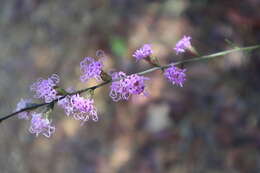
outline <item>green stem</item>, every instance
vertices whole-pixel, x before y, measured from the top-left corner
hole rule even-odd
[[[193,62],[208,60],[228,54],[239,51],[249,51],[260,48],[260,45],[255,45],[257,46],[252,46],[240,48],[236,48],[229,50],[216,53],[208,55],[198,57],[189,59],[176,62],[168,64],[164,66],[160,67],[154,67],[144,71],[137,73],[138,75],[142,75],[158,70],[162,68],[164,69],[167,68],[171,65],[178,65]]]
[[[208,55],[198,57],[185,60],[179,61],[165,65],[165,66],[158,67],[154,67],[147,70],[141,72],[135,73],[133,74],[142,75],[158,70],[161,70],[167,68],[172,65],[178,65],[188,63],[201,61],[208,60],[228,54],[239,51],[249,51],[260,48],[260,45],[254,45],[256,46],[252,46],[240,48],[236,48],[229,50],[216,53]],[[30,111],[38,108],[39,107],[45,106],[47,105],[54,104],[60,99],[62,99],[69,95],[71,95],[80,94],[89,90],[94,90],[112,82],[112,80],[108,80],[97,85],[70,93],[61,97],[61,98],[53,100],[51,103],[46,103],[36,104],[32,106],[27,107],[18,111],[12,113],[1,118],[0,119],[0,123],[14,116],[19,113],[23,112],[24,111]]]

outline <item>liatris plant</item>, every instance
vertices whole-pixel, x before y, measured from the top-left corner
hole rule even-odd
[[[82,74],[80,77],[80,82],[88,82],[89,79],[95,79],[100,82],[100,84],[87,88],[78,91],[70,88],[65,90],[58,85],[60,78],[57,74],[52,74],[49,78],[45,79],[41,78],[31,85],[31,91],[35,92],[34,97],[42,100],[44,102],[40,104],[33,103],[32,99],[21,99],[18,103],[14,112],[6,116],[0,117],[0,123],[16,115],[21,119],[30,120],[29,132],[38,136],[41,134],[46,137],[50,137],[55,131],[55,127],[52,123],[52,111],[55,107],[56,104],[62,108],[67,116],[70,116],[77,120],[81,121],[81,125],[85,124],[88,120],[98,121],[98,113],[94,103],[94,90],[107,84],[111,83],[109,95],[113,101],[117,102],[123,100],[128,100],[131,95],[142,95],[147,96],[148,92],[146,88],[146,81],[150,79],[142,75],[158,70],[162,70],[165,78],[171,83],[176,86],[183,87],[186,80],[186,69],[177,66],[179,65],[199,61],[207,60],[222,56],[237,51],[249,51],[260,48],[260,45],[241,48],[237,47],[233,49],[212,54],[179,61],[164,65],[160,65],[158,58],[153,56],[153,52],[151,44],[145,44],[133,53],[133,57],[138,61],[144,60],[153,66],[152,68],[138,73],[131,74],[127,74],[121,71],[108,74],[103,69],[104,65],[103,64],[104,58],[98,59],[87,57],[82,60],[80,64],[80,69]],[[194,48],[191,43],[191,36],[184,36],[176,45],[173,49],[176,53],[178,55],[190,50],[194,52]],[[42,107],[44,108],[37,111],[37,109]],[[82,93],[87,93],[84,97]]]

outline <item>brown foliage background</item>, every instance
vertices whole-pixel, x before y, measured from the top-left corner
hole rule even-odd
[[[99,111],[100,122],[95,123],[90,121],[83,126],[71,118],[64,115],[63,111],[57,108],[53,114],[53,120],[56,125],[56,132],[52,138],[35,137],[28,133],[28,122],[13,118],[0,124],[0,173],[44,173],[48,172],[63,173],[77,172],[82,173],[108,173],[119,172],[158,173],[195,173],[199,172],[216,173],[259,173],[260,119],[260,97],[259,86],[260,65],[259,50],[249,53],[239,52],[208,62],[197,63],[187,66],[188,79],[183,88],[174,87],[163,78],[160,72],[149,74],[149,97],[133,97],[127,102],[113,103],[108,94],[108,87],[97,90],[95,97],[96,105]],[[231,48],[224,40],[229,39],[239,46],[245,46],[260,43],[260,1],[256,0],[102,0],[75,0],[71,1],[59,0],[1,0],[0,16],[0,112],[3,116],[13,110],[20,98],[32,97],[28,87],[39,77],[46,77],[53,73],[59,74],[64,88],[74,86],[78,89],[96,84],[94,81],[85,85],[79,81],[79,63],[84,56],[95,56],[96,50],[101,49],[107,53],[106,69],[122,70],[129,73],[144,70],[150,66],[143,62],[137,64],[131,56],[134,50],[145,43],[151,43],[157,56],[162,63],[179,60],[172,50],[177,40],[185,34],[193,36],[192,43],[201,54],[207,54]]]

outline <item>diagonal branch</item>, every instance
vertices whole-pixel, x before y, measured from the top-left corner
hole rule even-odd
[[[154,71],[167,68],[171,65],[175,65],[184,64],[188,63],[201,61],[213,59],[217,57],[224,56],[224,55],[239,51],[252,51],[252,50],[260,48],[260,45],[254,45],[256,46],[252,46],[239,48],[238,47],[233,49],[220,52],[208,55],[198,57],[185,60],[179,61],[172,63],[159,67],[154,67],[144,71],[137,73],[133,73],[135,74],[142,75],[153,72]],[[72,93],[67,94],[57,99],[56,99],[49,103],[45,103],[35,104],[32,106],[30,106],[20,110],[7,115],[0,118],[0,123],[22,112],[26,111],[30,111],[36,109],[40,107],[45,106],[52,104],[55,104],[59,100],[64,98],[69,95],[81,94],[89,90],[94,90],[112,82],[112,80],[108,80],[110,81],[106,81],[94,86],[80,90],[76,91]]]

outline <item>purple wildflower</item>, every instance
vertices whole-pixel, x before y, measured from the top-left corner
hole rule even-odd
[[[35,92],[34,98],[40,98],[44,99],[46,103],[49,103],[56,99],[58,96],[57,97],[57,92],[54,88],[59,82],[59,76],[55,74],[52,75],[52,76],[47,79],[39,78],[36,82],[31,85],[30,89]]]
[[[150,79],[136,74],[135,74],[128,76],[123,72],[112,73],[112,80],[114,80],[111,85],[110,88],[110,94],[109,94],[112,99],[117,102],[118,101],[122,99],[124,100],[128,100],[128,99],[131,94],[135,95],[139,95],[142,94],[147,95],[147,93],[145,91],[145,80],[146,80]]]
[[[71,114],[73,110],[72,105],[71,107],[70,100],[71,96],[66,96],[65,98],[61,99],[58,100],[57,104],[63,108],[67,116],[71,115]],[[70,87],[66,89],[66,92],[70,93],[75,92],[75,89],[72,87]]]
[[[91,57],[85,57],[83,61],[81,61],[80,66],[81,72],[83,73],[80,78],[82,82],[87,82],[90,78],[94,78],[99,81],[102,80],[100,75],[101,75],[102,70],[103,66],[103,64],[101,60],[95,61],[95,59]]]
[[[181,87],[183,87],[183,84],[186,79],[186,75],[185,73],[186,69],[181,69],[177,67],[176,67],[173,65],[170,66],[170,67],[165,70],[164,74],[167,79],[174,84],[179,85]]]
[[[32,101],[31,99],[21,99],[17,104],[15,111],[19,111],[27,107]],[[20,119],[24,119],[28,120],[29,118],[30,113],[27,111],[22,111],[24,112],[20,112],[18,115],[19,120]]]
[[[73,116],[76,120],[80,120],[84,122],[88,121],[90,116],[91,116],[93,121],[98,121],[98,118],[96,109],[94,105],[94,100],[92,99],[88,99],[81,97],[78,93],[77,95],[69,96],[68,96],[61,100],[59,100],[58,105],[60,105],[65,111],[65,112],[68,116],[73,115]]]
[[[51,120],[50,122],[47,118],[43,118],[41,113],[32,113],[32,115],[31,124],[29,129],[30,133],[34,134],[35,133],[37,137],[41,132],[45,137],[50,137],[55,131],[55,127],[51,125]]]
[[[184,53],[186,49],[188,49],[191,45],[191,41],[190,43],[191,37],[189,36],[185,36],[179,41],[178,41],[174,49],[175,50],[177,55],[181,53]]]
[[[73,111],[73,107],[72,107],[70,102],[71,96],[66,96],[65,98],[61,99],[58,101],[58,105],[62,108],[63,108],[67,116],[70,116],[71,115]]]
[[[141,59],[149,57],[153,52],[150,44],[144,44],[143,47],[142,47],[134,52],[133,57],[135,57],[137,61],[141,60]]]

